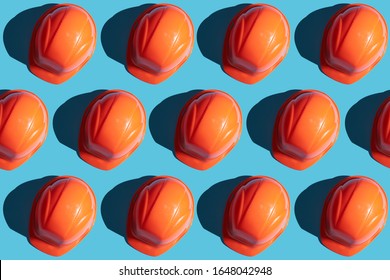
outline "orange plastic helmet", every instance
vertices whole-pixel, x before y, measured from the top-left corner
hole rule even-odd
[[[364,4],[352,4],[344,7],[333,16],[325,29],[322,41],[321,58],[321,69],[326,75],[339,82],[349,84],[356,82],[367,74],[382,58],[386,50],[388,38],[388,32],[385,20],[381,14],[372,7]]]
[[[144,109],[141,103],[135,96],[128,92],[121,90],[110,90],[103,93],[93,100],[85,111],[80,129],[79,140],[79,151],[80,157],[88,163],[100,169],[107,170],[111,169],[117,166],[127,159],[138,147],[141,143],[144,137],[146,129],[146,118]]]
[[[93,191],[85,182],[78,178],[69,176],[62,176],[55,178],[47,183],[37,194],[34,201],[31,213],[29,232],[29,240],[31,244],[44,253],[54,256],[60,256],[66,253],[75,247],[90,231],[94,223],[96,215],[96,200]]]
[[[88,61],[94,53],[96,42],[96,29],[95,24],[91,16],[81,7],[71,4],[60,4],[52,7],[42,15],[36,24],[33,33],[30,46],[29,63],[30,71],[41,79],[54,84],[59,84],[65,82],[78,72]]]
[[[228,28],[225,38],[223,54],[223,68],[226,73],[237,80],[249,84],[253,84],[263,79],[275,69],[282,61],[287,54],[289,48],[290,38],[290,31],[288,22],[284,15],[275,7],[265,4],[254,4],[246,7],[234,17]]]
[[[372,131],[371,142],[371,153],[372,157],[380,163],[390,168],[390,107],[390,98],[387,98],[382,104],[378,110],[375,118]]]
[[[0,96],[0,169],[11,170],[17,168],[29,159],[42,145],[47,137],[48,127],[48,115],[47,110],[43,102],[33,93],[23,90],[11,90]]]
[[[179,7],[169,4],[156,4],[149,8],[137,18],[133,26],[129,37],[127,55],[127,68],[130,73],[139,79],[148,83],[157,84],[167,79],[179,69],[186,61],[191,54],[194,42],[194,30],[192,22],[189,16]]]
[[[274,128],[273,139],[273,156],[283,164],[293,169],[302,170],[308,168],[319,160],[334,144],[338,136],[340,124],[340,120],[338,108],[332,99],[324,93],[316,90],[303,90],[290,97],[282,106],[277,116]]]
[[[233,250],[241,254],[248,256],[253,256],[258,254],[263,251],[273,243],[283,232],[287,226],[290,214],[290,205],[288,193],[280,183],[270,177],[260,176],[255,176],[247,179],[240,183],[233,191],[230,196],[225,209],[223,229],[223,240],[226,245]]]
[[[240,137],[242,128],[242,119],[240,107],[237,103],[231,96],[224,92],[216,90],[207,90],[199,93],[188,101],[182,110],[177,123],[175,141],[175,151],[176,157],[184,163],[192,167],[200,170],[204,170],[213,166],[223,159],[237,143]]]
[[[139,188],[133,198],[129,209],[127,229],[127,241],[132,247],[145,254],[152,256],[157,256],[162,254],[174,246],[187,232],[191,226],[194,214],[194,202],[192,194],[188,187],[182,182],[174,177],[164,176],[158,176],[149,180]]]
[[[353,176],[345,179],[338,183],[330,192],[325,202],[322,214],[320,237],[322,244],[331,250],[339,254],[346,256],[351,256],[359,252],[369,245],[381,231],[385,225],[388,211],[388,206],[386,194],[380,185],[372,179],[361,176]]]

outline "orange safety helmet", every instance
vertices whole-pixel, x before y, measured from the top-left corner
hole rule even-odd
[[[176,128],[175,145],[175,151],[176,157],[184,163],[196,169],[203,170],[210,168],[216,164],[225,157],[236,144],[240,138],[242,127],[242,119],[240,107],[237,103],[231,96],[224,92],[216,90],[206,90],[199,93],[189,100],[181,111]]]
[[[121,90],[110,90],[103,93],[93,100],[85,111],[80,129],[79,140],[79,151],[80,157],[88,163],[98,168],[105,170],[111,169],[119,165],[131,155],[138,147],[141,143],[144,137],[146,129],[146,118],[144,109],[141,103],[135,96],[128,92]]]
[[[339,254],[346,256],[351,256],[359,252],[369,245],[382,230],[386,222],[388,210],[388,206],[386,194],[380,185],[372,179],[361,176],[353,176],[345,179],[338,183],[330,192],[325,202],[322,214],[320,237],[322,244],[331,250]]]
[[[375,118],[372,131],[371,142],[371,153],[372,157],[380,163],[390,168],[390,136],[389,138],[390,132],[390,98],[387,98],[382,104],[378,110]]]
[[[338,108],[332,99],[322,92],[314,90],[303,90],[290,97],[282,106],[277,116],[274,128],[272,153],[275,158],[282,163],[287,166],[294,169],[301,170],[308,168],[320,159],[334,144],[338,136],[340,124],[340,120]]]
[[[31,244],[44,253],[54,256],[60,256],[66,253],[75,247],[90,231],[94,223],[96,215],[96,200],[93,191],[85,182],[78,178],[69,176],[61,176],[53,179],[43,186],[36,196],[32,207],[29,230],[29,240]]]
[[[63,83],[77,73],[88,61],[94,52],[96,43],[96,29],[95,24],[91,16],[82,8],[73,4],[59,4],[51,8],[42,15],[36,24],[33,33],[30,46],[29,63],[29,67],[31,72],[40,78],[48,82],[55,84]]]
[[[366,75],[381,59],[386,51],[388,36],[387,26],[385,20],[381,14],[374,8],[364,4],[352,4],[344,7],[333,16],[325,29],[322,41],[321,56],[321,68],[324,73],[336,81],[347,84],[354,83]]]
[[[133,198],[129,209],[127,229],[127,241],[132,247],[145,254],[152,256],[157,256],[162,254],[174,246],[187,232],[191,226],[194,214],[194,202],[192,194],[188,187],[181,181],[173,177],[165,176],[158,176],[151,179],[145,183],[138,189]]]
[[[47,136],[48,128],[48,115],[47,110],[43,102],[33,93],[23,90],[11,90],[0,96],[0,169],[11,170],[17,168],[25,162],[41,147]]]
[[[189,16],[179,7],[169,4],[157,4],[152,6],[139,16],[133,25],[129,38],[127,54],[127,68],[130,73],[139,79],[148,83],[157,84],[167,79],[179,69],[185,62],[191,54],[194,42],[194,30],[192,22]]]
[[[228,28],[225,38],[223,54],[223,70],[232,77],[244,83],[251,84],[255,83],[263,79],[275,69],[281,62],[287,54],[289,48],[290,38],[290,31],[288,22],[284,15],[275,7],[265,4],[254,4],[246,7],[234,17]]]
[[[281,235],[287,226],[290,214],[290,203],[288,194],[282,185],[272,178],[263,176],[255,176],[247,179],[242,182],[234,189],[229,198],[225,210],[223,228],[223,242],[234,251],[247,256],[254,256],[265,250],[268,247]]]

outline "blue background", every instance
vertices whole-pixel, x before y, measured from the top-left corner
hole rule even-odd
[[[388,53],[366,77],[352,85],[344,85],[330,79],[320,71],[317,65],[323,26],[338,7],[334,8],[338,1],[264,1],[282,10],[288,20],[291,30],[291,43],[287,58],[266,79],[254,85],[246,85],[231,78],[222,71],[220,66],[222,41],[229,19],[243,7],[241,1],[169,1],[184,9],[192,19],[196,34],[196,40],[192,54],[180,70],[168,80],[158,85],[151,85],[136,79],[125,70],[123,62],[131,22],[145,7],[145,1],[71,1],[84,7],[94,18],[98,32],[96,51],[90,61],[75,77],[60,85],[53,85],[40,80],[28,71],[26,64],[30,33],[37,17],[48,7],[41,8],[47,1],[30,1],[15,0],[2,2],[2,15],[0,19],[0,28],[3,32],[3,42],[0,46],[1,73],[0,78],[0,89],[26,89],[39,95],[48,108],[50,119],[49,133],[44,146],[26,163],[12,172],[0,171],[0,200],[3,205],[3,213],[0,217],[0,259],[54,259],[30,245],[26,237],[31,202],[36,192],[51,176],[72,175],[82,178],[93,188],[98,202],[96,224],[80,245],[59,259],[151,259],[129,246],[123,237],[128,206],[132,193],[150,176],[171,175],[182,179],[192,190],[197,207],[192,227],[177,245],[158,259],[247,259],[226,247],[219,237],[221,220],[226,199],[232,188],[247,175],[268,175],[280,181],[289,192],[291,203],[291,214],[288,228],[273,245],[253,259],[345,259],[322,246],[317,237],[322,203],[328,191],[342,176],[365,175],[377,180],[390,195],[389,169],[372,160],[368,152],[372,121],[379,104],[390,94],[388,73],[390,58]],[[174,157],[171,149],[177,114],[186,100],[197,90],[213,88],[223,90],[232,95],[241,106],[244,121],[241,139],[229,155],[221,163],[206,171],[197,171],[183,164]],[[277,162],[269,152],[275,112],[293,90],[311,88],[324,91],[334,99],[340,109],[341,123],[340,134],[334,147],[315,165],[304,171],[292,170]],[[130,158],[112,171],[101,171],[83,162],[77,155],[76,146],[80,119],[87,104],[102,90],[116,88],[127,90],[136,95],[144,105],[148,119],[148,128],[143,142]],[[390,229],[388,225],[370,246],[350,259],[390,259]],[[365,1],[379,10],[390,23],[390,6],[387,1]]]

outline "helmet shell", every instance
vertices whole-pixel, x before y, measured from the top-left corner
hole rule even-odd
[[[238,141],[240,137],[242,128],[242,120],[241,111],[238,104],[231,96],[224,92],[217,90],[207,90],[199,93],[189,100],[183,108],[179,117],[176,129],[175,146],[175,153],[178,159],[184,163],[194,168],[202,170],[210,168],[224,158],[227,154],[235,145]]]
[[[280,236],[287,226],[290,214],[290,206],[289,197],[286,191],[282,185],[274,179],[263,176],[255,176],[247,179],[242,182],[235,188],[230,196],[225,209],[223,232],[223,240],[226,245],[232,249],[243,255],[252,256],[256,255],[264,250],[269,246]]]
[[[194,202],[191,192],[185,184],[176,178],[167,176],[158,176],[151,179],[138,189],[131,202],[128,218],[127,235],[127,240],[130,245],[142,253],[153,256],[161,255],[175,245],[186,233],[189,229],[192,223],[194,212]]]
[[[90,231],[94,223],[96,215],[96,200],[93,191],[85,182],[78,178],[69,176],[64,176],[55,178],[47,183],[38,193],[34,201],[31,213],[30,226],[30,234],[29,238],[32,245],[43,252],[50,255],[57,256],[63,255],[76,246]]]
[[[223,67],[225,72],[234,78],[242,82],[250,84],[256,83],[262,79],[275,69],[281,62],[287,54],[289,48],[290,38],[290,31],[288,22],[284,15],[277,9],[272,6],[264,4],[254,4],[246,7],[233,19],[227,31],[224,44]]]
[[[78,72],[88,61],[91,57],[95,49],[96,41],[96,29],[95,24],[91,16],[84,9],[79,6],[71,4],[60,4],[51,8],[42,15],[35,26],[31,40],[30,51],[30,69],[33,74],[46,81],[51,83],[58,84],[66,81]]]
[[[321,56],[321,68],[324,73],[333,79],[342,83],[349,84],[356,82],[368,73],[381,59],[386,51],[388,38],[388,31],[386,22],[382,15],[373,7],[363,4],[352,4],[344,7],[335,14],[329,22],[325,30],[322,43]]]
[[[273,139],[273,155],[277,160],[291,168],[299,170],[306,169],[316,162],[332,147],[336,140],[339,132],[340,120],[338,108],[332,99],[324,93],[316,90],[305,90],[296,93],[292,96],[282,105],[275,122]]]
[[[12,90],[1,95],[0,100],[0,168],[7,170],[11,170],[17,168],[25,162],[41,147],[47,136],[48,128],[48,115],[46,107],[39,97],[32,93],[24,90]]]
[[[79,149],[81,158],[90,164],[98,168],[106,170],[111,169],[117,166],[125,160],[137,149],[144,137],[146,129],[146,118],[144,109],[141,103],[135,96],[128,92],[121,90],[108,90],[97,97],[91,103],[85,112],[80,130]]]
[[[388,208],[387,197],[382,187],[376,182],[368,177],[358,176],[353,176],[343,180],[332,189],[327,198],[322,212],[321,235],[321,242],[329,249],[339,254],[347,256],[351,256],[363,250],[381,231],[386,223]]]
[[[389,138],[390,132],[390,98],[387,98],[382,104],[378,110],[375,118],[372,130],[371,143],[371,153],[372,157],[380,163],[390,168],[390,136]]]
[[[129,37],[127,57],[127,68],[130,73],[139,79],[152,84],[156,84],[165,80],[178,70],[191,54],[194,42],[194,30],[192,22],[189,16],[179,7],[169,4],[158,4],[151,7],[139,16],[133,26]]]

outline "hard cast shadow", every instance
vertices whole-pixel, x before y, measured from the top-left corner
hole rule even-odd
[[[201,195],[197,204],[197,214],[201,224],[203,228],[216,235],[222,238],[222,230],[224,213],[227,202],[230,194],[237,185],[249,177],[250,176],[241,176],[236,178],[222,181],[212,186],[208,189]]]
[[[375,117],[377,111],[386,98],[390,97],[390,91],[386,91],[384,92],[375,94],[364,97],[351,107],[347,113],[345,123],[346,129],[348,136],[353,143],[362,148],[370,152],[370,144],[373,124]]]
[[[347,176],[338,176],[331,179],[322,180],[311,185],[300,194],[297,198],[294,208],[296,218],[299,225],[302,229],[306,231],[319,238],[320,236],[320,229],[322,210],[327,196],[332,188],[343,179],[347,178]]]
[[[127,220],[130,203],[133,196],[139,187],[154,176],[145,176],[132,180],[126,181],[116,186],[106,194],[102,201],[101,208],[101,212],[103,220],[107,228],[116,233],[126,238],[126,234]]]
[[[107,55],[114,60],[122,64],[126,67],[126,57],[129,35],[132,27],[134,23],[138,16],[142,14],[146,9],[154,4],[144,4],[139,6],[123,10],[119,12],[109,19],[104,25],[102,29],[101,36],[101,42],[104,50]]]
[[[258,145],[272,152],[272,141],[274,125],[278,112],[280,108],[287,99],[300,90],[290,90],[285,92],[272,95],[267,97],[263,99],[259,102],[252,108],[248,114],[247,121],[247,127],[249,135],[253,142]]]
[[[56,176],[47,176],[42,178],[29,181],[22,184],[17,187],[9,193],[4,202],[3,209],[4,216],[7,224],[9,228],[22,235],[28,238],[29,234],[29,229],[30,215],[33,202],[36,195],[41,188]]]
[[[320,66],[320,56],[323,33],[328,22],[335,13],[339,10],[348,4],[338,4],[336,5],[320,9],[319,9],[311,13],[303,19],[300,22],[297,26],[294,37],[296,46],[301,56],[319,66]]]
[[[53,120],[53,126],[55,134],[60,143],[72,149],[77,152],[78,150],[78,140],[80,127],[83,115],[86,109],[93,99],[94,99],[106,90],[97,90],[79,95],[73,97],[68,100],[58,108],[54,115]]]
[[[197,41],[201,52],[203,56],[214,62],[218,64],[222,67],[222,57],[224,41],[226,32],[229,25],[234,16],[238,13],[245,7],[250,4],[241,4],[239,5],[230,7],[219,10],[215,12],[205,19],[200,25],[197,32]]]
[[[28,66],[29,62],[29,51],[30,43],[34,27],[36,23],[42,14],[55,5],[56,4],[47,4],[45,5],[25,10],[18,14],[9,21],[5,27],[3,35],[3,39],[5,47],[7,52],[11,57]]]
[[[155,142],[168,149],[174,152],[174,141],[177,121],[181,111],[185,104],[195,95],[202,90],[192,90],[187,92],[171,96],[164,100],[155,107],[150,114],[149,123],[151,134]]]

